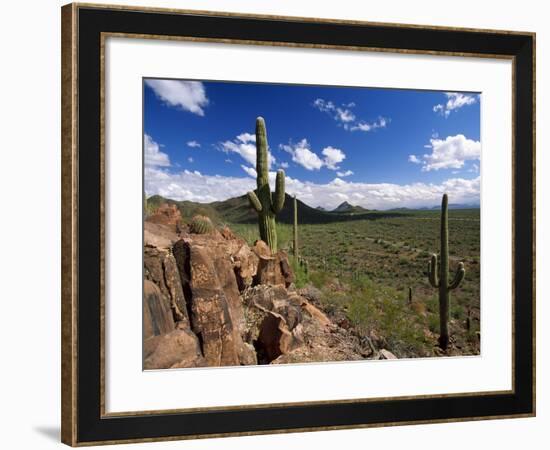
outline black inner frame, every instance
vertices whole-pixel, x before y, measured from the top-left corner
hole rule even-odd
[[[533,154],[533,62],[534,40],[532,35],[399,27],[383,25],[361,25],[244,17],[221,17],[205,14],[179,14],[81,7],[77,9],[78,31],[78,291],[77,442],[154,438],[231,433],[264,432],[275,430],[359,425],[514,415],[528,415],[534,413],[533,350]],[[450,397],[291,406],[113,417],[101,417],[100,404],[100,180],[100,35],[107,32],[231,39],[434,51],[515,56],[515,179],[514,186],[515,264],[514,295],[515,319],[514,394],[469,395]]]

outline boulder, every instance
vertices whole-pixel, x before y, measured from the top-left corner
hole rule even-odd
[[[256,240],[252,249],[255,254],[260,258],[271,258],[272,254],[272,253],[269,247],[265,242],[261,240]]]
[[[229,227],[225,226],[219,230],[222,237],[226,240],[231,240],[238,239],[237,237]]]
[[[170,307],[175,321],[185,321],[189,326],[188,308],[184,293],[179,270],[174,256],[167,250],[146,246],[144,249],[144,275],[145,279],[153,282],[160,290],[162,295],[166,300]]]
[[[169,303],[156,284],[148,280],[144,280],[143,311],[143,339],[145,340],[156,336],[160,336],[169,333],[175,329],[175,325]]]
[[[258,365],[258,359],[257,355],[256,350],[253,345],[246,342],[244,342],[240,350],[239,355],[240,365]]]
[[[288,353],[292,349],[293,337],[283,317],[279,314],[272,312],[268,312],[261,324],[256,346],[258,349],[261,357],[267,362],[271,362],[282,354]]]
[[[181,213],[178,208],[175,204],[170,204],[164,203],[157,208],[153,213],[146,218],[147,222],[165,225],[170,227],[170,229],[176,232],[180,231],[182,220]]]
[[[260,246],[260,251],[255,251],[259,258],[258,266],[256,275],[254,278],[254,285],[283,285],[288,288],[294,281],[294,275],[290,267],[287,254],[283,251],[278,252],[272,256],[266,256]]]
[[[309,301],[314,303],[318,303],[322,300],[323,295],[322,291],[310,284],[308,284],[302,288],[297,291],[298,294],[304,297]]]
[[[247,364],[256,364],[257,360],[254,348],[250,345],[246,345],[242,338],[245,326],[245,317],[239,289],[245,289],[256,270],[257,258],[242,239],[231,239],[219,233],[207,236],[203,235],[189,235],[175,243],[172,250],[180,277],[183,293],[190,312],[191,329],[200,337],[203,352],[208,366]]]
[[[306,301],[302,305],[303,310],[305,311],[315,320],[322,326],[327,326],[332,324],[331,320],[320,310],[318,308]]]
[[[180,238],[173,228],[173,227],[146,221],[144,224],[144,246],[155,247],[162,249],[169,249]]]
[[[394,354],[389,351],[385,349],[381,349],[379,352],[379,357],[378,359],[390,360],[393,359],[398,359]]]
[[[234,266],[237,283],[240,291],[252,286],[253,280],[258,268],[259,258],[256,253],[255,254],[245,242],[233,256]]]
[[[146,246],[144,249],[144,278],[151,281],[158,286],[162,293],[169,298],[169,293],[164,280],[163,260],[169,252],[155,247]]]
[[[164,277],[165,283],[171,299],[171,307],[174,313],[174,317],[178,322],[183,321],[189,326],[189,319],[186,301],[184,295],[179,272],[176,261],[173,255],[170,254],[165,256],[163,261]]]
[[[187,327],[183,326],[178,326],[178,328],[166,334],[149,338],[144,341],[144,359],[143,368],[146,370],[171,368],[194,367],[205,366],[205,361],[201,353],[199,342],[196,335]]]

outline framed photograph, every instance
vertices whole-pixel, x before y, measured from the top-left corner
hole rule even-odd
[[[535,412],[535,100],[535,37],[534,33],[82,4],[62,7],[62,441],[72,446],[534,416]]]

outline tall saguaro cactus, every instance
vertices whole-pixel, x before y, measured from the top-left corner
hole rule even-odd
[[[449,316],[450,291],[457,288],[464,278],[465,274],[464,264],[460,262],[453,279],[450,283],[448,278],[449,272],[448,230],[448,199],[447,194],[444,194],[442,199],[440,229],[440,254],[439,271],[438,268],[438,259],[436,254],[431,255],[431,260],[428,265],[428,275],[430,284],[435,288],[439,288],[439,304],[440,330],[439,345],[444,350],[448,348],[449,338],[448,324]]]
[[[293,218],[293,253],[295,257],[298,257],[299,253],[298,244],[298,221],[297,200],[296,195],[294,195],[293,202],[294,217]]]
[[[270,248],[272,252],[277,252],[277,238],[275,220],[275,215],[281,211],[284,205],[285,197],[285,174],[283,170],[278,170],[276,177],[276,185],[273,199],[269,184],[269,156],[265,122],[262,117],[258,117],[256,121],[256,143],[257,161],[256,165],[257,177],[257,190],[248,192],[248,198],[252,207],[257,211],[258,215],[259,229],[261,238]]]

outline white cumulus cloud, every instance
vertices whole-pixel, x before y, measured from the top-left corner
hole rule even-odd
[[[346,157],[345,153],[340,149],[329,146],[325,147],[322,151],[323,159],[313,151],[308,141],[305,138],[297,143],[282,144],[278,147],[291,155],[293,161],[308,170],[319,170],[323,167],[333,170],[339,169],[338,164],[343,161]]]
[[[318,97],[313,103],[313,106],[320,111],[328,113],[337,121],[344,122],[350,122],[355,120],[355,114],[349,109],[355,106],[354,102],[346,105],[337,106],[331,101],[327,101]]]
[[[310,206],[321,206],[327,209],[333,209],[345,200],[369,209],[387,209],[403,207],[413,208],[439,205],[443,193],[447,193],[451,203],[479,204],[480,192],[480,177],[472,179],[452,178],[438,184],[428,183],[412,183],[408,184],[347,182],[339,177],[326,184],[320,184],[296,179],[286,176],[286,192],[296,196]],[[199,202],[219,201],[243,195],[256,187],[255,172],[252,167],[242,166],[248,176],[238,177],[230,177],[218,175],[204,175],[197,171],[184,170],[178,173],[171,173],[161,167],[145,168],[145,188],[148,196],[157,194],[176,200],[189,200]],[[269,176],[270,185],[274,190],[275,172],[270,171]]]
[[[415,163],[422,164],[422,171],[428,171],[444,169],[459,169],[463,167],[466,161],[476,161],[480,159],[481,151],[481,142],[466,138],[463,134],[458,134],[454,136],[449,136],[444,139],[434,138],[430,139],[430,144],[424,147],[431,149],[431,153],[422,155],[421,159],[414,155],[409,155],[409,161]]]
[[[156,96],[168,105],[174,107],[187,111],[200,116],[204,116],[204,109],[209,103],[203,83],[196,81],[172,80],[147,79],[144,83],[148,86],[155,92]]]
[[[187,142],[187,146],[193,148],[200,148],[201,146],[202,145],[198,142],[194,140],[192,140]]]
[[[389,119],[380,116],[377,120],[370,122],[363,120],[359,120],[356,115],[351,109],[357,105],[353,102],[351,102],[338,106],[332,101],[326,100],[318,97],[313,103],[313,106],[320,111],[328,114],[346,130],[351,131],[362,131],[366,132],[381,128],[385,128],[389,121]]]
[[[350,170],[349,170],[342,172],[340,171],[336,172],[337,176],[342,178],[350,176],[354,174],[354,172]]]
[[[342,150],[328,146],[323,149],[322,153],[324,156],[324,163],[326,167],[332,170],[340,169],[337,165],[344,160],[346,156]]]
[[[248,166],[242,165],[241,166],[241,167],[250,177],[257,178],[257,171],[253,168]]]
[[[166,167],[170,166],[170,162],[169,157],[165,152],[160,151],[160,145],[151,138],[148,134],[144,134],[144,163],[145,167]]]
[[[448,92],[444,94],[447,98],[447,102],[443,104],[438,104],[433,107],[433,111],[437,113],[442,115],[447,118],[451,113],[451,112],[459,109],[465,106],[473,104],[477,102],[477,96],[472,94],[466,94],[454,92]]]
[[[351,131],[362,131],[367,132],[381,128],[385,128],[389,120],[383,117],[379,117],[376,121],[370,122],[361,121],[353,125],[344,125],[344,129],[348,129]]]
[[[256,164],[256,146],[255,142],[256,140],[255,135],[248,133],[242,133],[233,140],[228,140],[220,143],[221,150],[226,153],[235,153],[239,155],[247,162],[255,166]],[[277,162],[270,151],[268,157],[269,167],[270,167]]]
[[[303,167],[308,170],[320,170],[324,163],[322,159],[315,153],[311,149],[310,145],[305,138],[295,144],[280,145],[280,148],[287,152],[292,156],[292,160]]]

